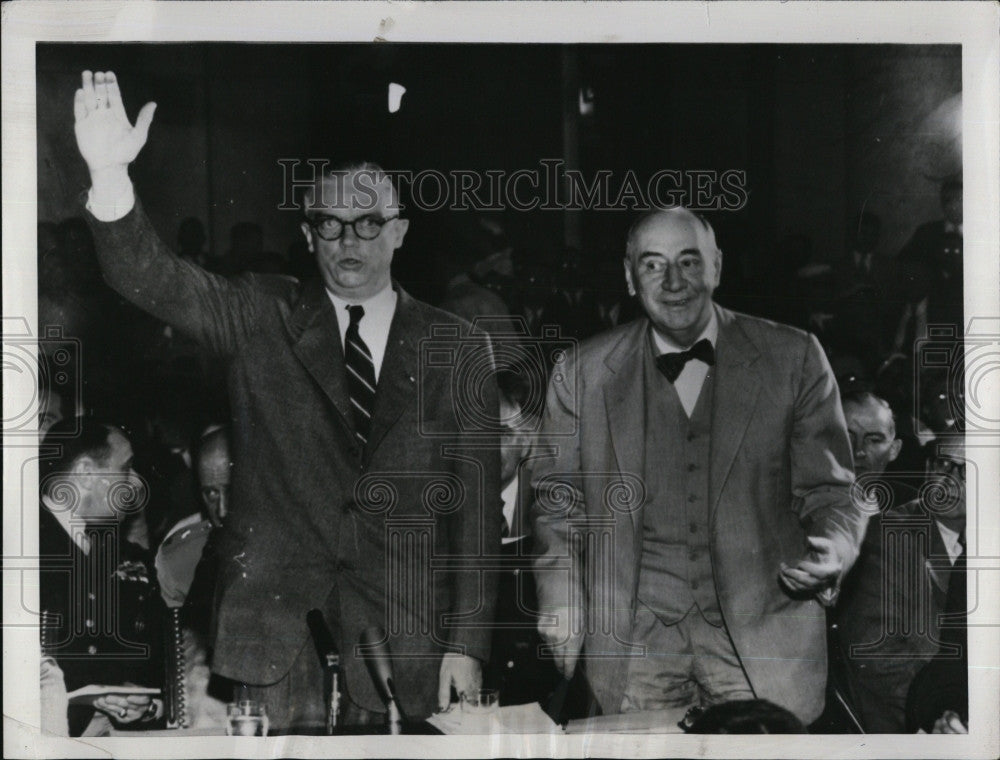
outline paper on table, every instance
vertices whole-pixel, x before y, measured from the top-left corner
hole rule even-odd
[[[67,694],[70,705],[89,704],[100,697],[110,695],[130,696],[137,695],[159,696],[162,692],[159,688],[116,685],[103,685],[89,684]]]
[[[449,712],[434,714],[426,721],[445,734],[527,734],[560,732],[561,728],[553,722],[537,703],[500,707],[497,712],[489,716],[478,716],[464,713],[457,704]]]
[[[223,737],[227,735],[224,727],[181,728],[169,729],[145,730],[140,731],[116,729],[112,727],[108,735],[137,738],[160,737],[205,737],[216,736]]]
[[[609,715],[569,721],[566,727],[566,734],[580,733],[684,733],[678,724],[685,716],[686,708],[671,708],[660,711],[644,711]]]

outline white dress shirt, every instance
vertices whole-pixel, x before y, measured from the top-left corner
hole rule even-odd
[[[394,314],[398,298],[396,291],[390,285],[375,295],[363,301],[347,301],[327,290],[327,294],[336,312],[342,348],[345,344],[346,334],[350,321],[348,306],[361,305],[364,309],[364,315],[358,325],[359,333],[372,355],[376,379],[378,380],[386,349],[391,322]]]
[[[135,205],[135,197],[132,182],[126,181],[114,195],[116,200],[109,205],[95,203],[93,199],[93,188],[89,190],[86,208],[98,220],[104,222],[116,221],[127,215]]]
[[[502,490],[500,495],[503,503],[502,511],[504,520],[508,528],[510,535],[501,539],[501,543],[505,545],[521,540],[522,536],[515,536],[514,531],[518,528],[513,523],[516,506],[516,502],[518,495],[519,475],[515,474],[513,478]]]
[[[693,412],[710,366],[699,359],[692,359],[686,363],[674,385],[686,414],[689,418]],[[702,339],[708,339],[714,349],[717,343],[718,331],[718,322],[714,307],[711,310],[710,319],[704,330],[690,346],[680,346],[664,336],[654,328],[652,332],[656,351],[656,355],[669,352],[678,352],[686,350]]]
[[[951,563],[953,566],[963,550],[961,544],[959,531],[954,530],[945,526],[941,521],[935,521]]]

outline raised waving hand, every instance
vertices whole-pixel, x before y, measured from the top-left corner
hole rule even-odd
[[[156,106],[152,101],[143,106],[139,113],[134,126],[130,124],[124,108],[116,77],[113,72],[96,72],[84,71],[82,75],[82,87],[76,91],[74,102],[75,132],[80,152],[87,164],[93,181],[102,173],[116,173],[126,170],[129,163],[134,160],[145,143]]]

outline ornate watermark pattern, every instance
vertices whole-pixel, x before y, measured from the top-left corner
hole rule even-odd
[[[35,437],[45,432],[47,421],[56,416],[62,417],[61,409],[80,409],[82,393],[81,374],[82,345],[79,339],[64,335],[61,326],[46,326],[40,338],[35,338],[26,319],[19,317],[3,317],[3,364],[6,399],[15,399],[19,402],[5,411],[3,422],[4,437],[21,436]],[[64,436],[71,436],[78,432],[75,428],[63,431]]]
[[[968,435],[997,435],[1000,431],[1000,420],[990,408],[990,388],[995,391],[1000,372],[1000,318],[972,317],[963,336],[954,324],[928,324],[928,336],[914,342],[914,415],[919,418],[922,404],[940,403],[954,422],[955,429]]]
[[[481,318],[474,321],[470,330],[466,331],[457,323],[433,325],[429,337],[421,340],[419,346],[418,413],[420,434],[427,437],[454,436],[454,427],[439,427],[428,412],[441,386],[449,387],[453,415],[459,431],[466,436],[495,436],[511,425],[530,433],[538,432],[545,401],[545,378],[552,375],[563,381],[568,359],[577,344],[574,339],[562,336],[558,326],[543,326],[538,337],[530,335],[524,318],[506,317],[501,319]],[[524,377],[528,384],[528,397],[513,419],[503,419],[490,407],[486,391],[498,369],[510,370]],[[550,435],[575,435],[574,429],[550,431]],[[575,389],[575,378],[565,378],[570,388]]]

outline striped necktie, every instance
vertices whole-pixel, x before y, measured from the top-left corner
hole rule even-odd
[[[345,362],[347,371],[348,387],[355,425],[355,435],[365,445],[370,431],[372,412],[374,408],[376,383],[375,368],[370,350],[360,336],[359,324],[364,315],[364,309],[361,305],[346,306],[350,316],[350,320],[345,339]]]

